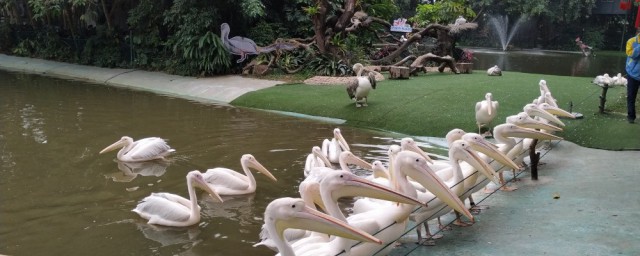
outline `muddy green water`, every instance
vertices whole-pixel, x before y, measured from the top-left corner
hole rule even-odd
[[[273,199],[286,196],[297,197],[297,185],[303,178],[304,161],[312,146],[321,144],[322,139],[331,136],[333,128],[340,127],[355,154],[368,160],[382,159],[389,145],[397,144],[402,135],[361,129],[260,111],[241,109],[223,105],[207,104],[142,92],[72,81],[0,71],[0,254],[17,255],[273,255],[272,251],[264,247],[253,248],[252,244],[258,241],[264,208]],[[215,203],[198,191],[203,216],[199,225],[187,228],[171,228],[149,225],[132,211],[139,200],[153,192],[170,192],[187,197],[185,176],[188,171],[219,167],[240,168],[239,158],[246,153],[251,153],[278,178],[277,184],[257,173],[258,188],[256,195],[227,197],[222,204]],[[176,151],[169,164],[126,165],[115,161],[116,152],[99,155],[99,151],[124,135],[139,138],[157,136],[167,139]],[[437,145],[422,143],[428,149]]]

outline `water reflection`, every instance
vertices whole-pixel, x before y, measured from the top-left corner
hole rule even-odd
[[[110,178],[115,182],[129,182],[136,178],[138,175],[143,176],[153,176],[158,177],[162,176],[165,172],[170,163],[164,160],[159,160],[140,162],[125,162],[117,160],[113,160],[117,163],[117,166],[120,172],[116,172],[104,175],[106,178]]]
[[[144,236],[146,238],[155,242],[160,243],[162,247],[166,246],[179,244],[182,247],[190,248],[196,245],[203,240],[198,238],[202,232],[199,226],[190,227],[186,228],[170,227],[161,226],[144,223],[136,223],[136,227]]]

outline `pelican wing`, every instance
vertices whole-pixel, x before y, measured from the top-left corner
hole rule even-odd
[[[233,170],[226,168],[214,168],[212,169],[208,169],[206,173],[203,174],[205,181],[209,184],[213,185],[213,189],[215,192],[224,194],[223,191],[231,190],[235,191],[248,189],[249,185],[249,179],[244,175]]]
[[[229,39],[229,43],[230,43],[232,47],[236,48],[243,52],[248,53],[258,54],[257,45],[254,41],[248,38],[239,36],[236,36]]]
[[[174,151],[163,139],[156,137],[152,137],[150,138],[146,138],[136,141],[131,145],[131,149],[124,154],[128,156],[133,160],[137,160],[139,161],[144,160],[148,160],[157,158],[161,158],[169,153]]]
[[[352,99],[356,97],[356,91],[358,87],[358,79],[354,79],[348,84],[346,90],[350,99]]]
[[[133,211],[137,213],[142,217],[149,220],[149,224],[154,224],[161,220],[176,222],[184,222],[188,220],[190,216],[191,209],[180,203],[170,200],[165,197],[167,193],[153,193],[153,194],[143,199]]]
[[[475,111],[478,112],[482,107],[482,101],[478,102],[477,102],[475,106]]]
[[[376,89],[376,81],[375,74],[374,72],[370,72],[368,76],[369,81],[371,85],[372,89]]]

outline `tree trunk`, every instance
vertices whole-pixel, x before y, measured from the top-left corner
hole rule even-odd
[[[107,25],[109,31],[110,30],[111,32],[112,28],[112,23],[110,15],[110,13],[107,8],[105,1],[106,0],[101,0],[101,3],[103,11]]]

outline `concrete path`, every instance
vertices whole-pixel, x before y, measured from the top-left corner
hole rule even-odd
[[[443,231],[444,237],[435,241],[435,246],[415,245],[415,231],[411,231],[403,240],[407,242],[395,249],[391,255],[434,255],[474,255],[506,256],[515,255],[548,255],[571,256],[596,255],[640,255],[640,164],[638,151],[610,151],[585,148],[567,141],[562,141],[542,156],[538,181],[531,180],[528,171],[519,176],[521,180],[509,185],[519,187],[513,192],[498,191],[479,204],[490,207],[476,216],[476,223],[469,227],[453,227],[452,231]],[[474,198],[477,202],[487,195],[479,191]],[[453,214],[448,214],[445,223],[453,219]],[[432,225],[431,231],[435,231],[437,225]]]
[[[170,75],[159,72],[151,72],[132,69],[113,69],[88,66],[30,58],[11,56],[0,54],[0,69],[37,74],[69,79],[81,80],[95,83],[148,91],[185,98],[208,102],[228,103],[245,93],[277,85],[284,82],[249,78],[236,75],[232,75],[209,78],[199,78]]]

